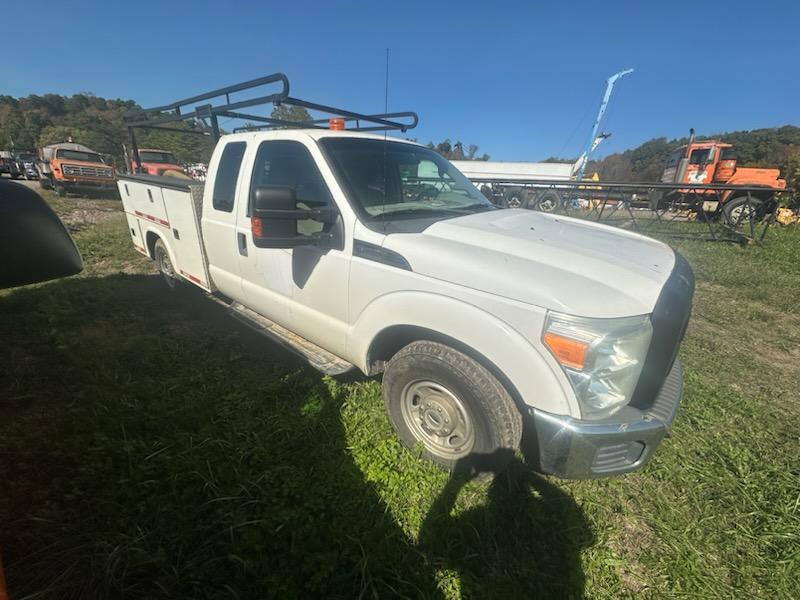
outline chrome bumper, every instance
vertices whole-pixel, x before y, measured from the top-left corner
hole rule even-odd
[[[681,362],[677,358],[654,403],[646,411],[627,406],[608,420],[586,421],[548,413],[530,408],[529,415],[535,429],[539,468],[544,472],[568,479],[582,479],[604,477],[637,470],[648,462],[673,422],[681,399],[683,384],[683,374]]]

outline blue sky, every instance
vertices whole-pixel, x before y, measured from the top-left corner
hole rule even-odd
[[[631,147],[655,136],[679,137],[693,125],[701,134],[800,123],[800,33],[800,1],[671,2],[522,2],[348,1],[317,3],[298,0],[279,2],[80,1],[38,1],[34,13],[52,18],[4,22],[3,33],[6,60],[0,62],[0,93],[15,95],[90,91],[99,96],[133,98],[143,105],[154,105],[280,70],[289,76],[295,96],[363,112],[383,110],[385,49],[390,48],[389,110],[417,110],[422,122],[412,135],[423,142],[448,137],[475,144],[498,160],[538,160],[550,155],[575,156],[586,143],[608,75],[626,67],[636,71],[617,85],[603,129],[614,134],[597,152],[601,155]]]

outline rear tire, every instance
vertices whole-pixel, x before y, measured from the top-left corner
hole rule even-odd
[[[487,369],[468,356],[446,345],[429,341],[418,341],[405,346],[389,362],[383,377],[383,397],[390,420],[401,441],[411,449],[420,444],[423,456],[449,471],[464,466],[483,471],[499,472],[510,462],[520,443],[522,431],[521,415],[506,389]]]
[[[526,208],[528,203],[528,196],[527,191],[523,188],[511,188],[506,190],[503,196],[502,204],[503,208]]]
[[[174,292],[177,289],[179,282],[167,250],[165,245],[160,238],[155,242],[154,249],[154,259],[169,289]]]

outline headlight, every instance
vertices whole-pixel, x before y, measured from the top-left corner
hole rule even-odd
[[[652,326],[648,315],[608,319],[590,319],[549,312],[543,335],[543,342],[561,365],[571,384],[578,400],[583,418],[596,419],[611,415],[630,402],[634,390],[640,376],[652,335]]]

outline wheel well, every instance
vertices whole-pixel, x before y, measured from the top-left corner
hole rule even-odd
[[[146,238],[145,240],[146,244],[146,248],[148,252],[148,256],[151,258],[155,258],[155,250],[154,248],[156,243],[160,238],[155,232],[149,231],[146,234]]]
[[[401,349],[412,342],[424,340],[442,343],[463,353],[476,361],[492,373],[505,388],[511,396],[520,411],[524,413],[526,406],[515,386],[493,362],[472,347],[456,339],[436,331],[421,327],[409,325],[395,325],[382,330],[371,343],[367,356],[368,374],[373,375],[383,372],[388,361]]]

